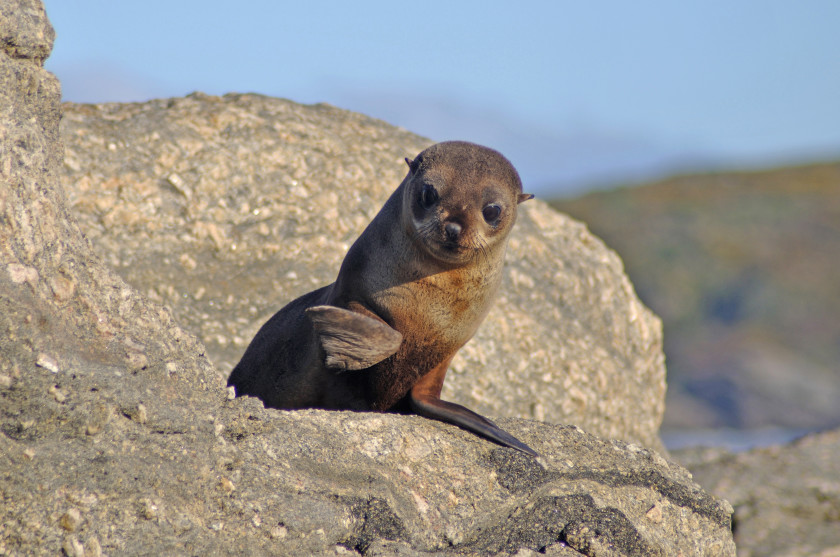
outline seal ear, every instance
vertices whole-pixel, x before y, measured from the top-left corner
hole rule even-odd
[[[406,157],[405,160],[407,164],[409,167],[409,171],[412,175],[416,172],[417,168],[419,165],[418,159],[416,159],[412,160]]]
[[[405,161],[409,167],[410,171],[412,174],[416,172],[423,160],[422,154],[412,160],[406,157]]]
[[[332,306],[314,306],[304,310],[313,325],[325,354],[325,365],[329,368],[339,370],[356,370],[368,368],[394,354],[402,342],[402,335],[382,321],[356,312]]]
[[[523,202],[534,198],[534,194],[529,194],[521,193],[523,194],[519,194],[517,204],[519,204]]]

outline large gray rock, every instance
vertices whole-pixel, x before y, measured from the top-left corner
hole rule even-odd
[[[62,132],[67,151],[62,178],[71,203],[87,236],[128,282],[155,300],[170,307],[178,321],[201,337],[220,373],[228,374],[259,327],[287,301],[334,280],[345,252],[406,174],[405,158],[414,156],[431,142],[377,120],[325,105],[310,106],[254,95],[228,95],[222,98],[199,95],[137,104],[83,106],[66,104]],[[596,434],[659,448],[658,429],[664,410],[665,377],[660,321],[639,302],[617,256],[581,225],[536,200],[520,205],[520,217],[512,233],[501,297],[474,339],[456,356],[444,387],[444,396],[486,415],[507,416],[575,424]]]
[[[731,501],[735,509],[735,536],[741,557],[828,557],[840,555],[840,429],[808,436],[788,445],[762,448],[739,454],[731,454],[710,450],[681,454],[699,482],[714,493]]]
[[[539,460],[496,446],[451,426],[413,416],[345,412],[267,410],[254,398],[230,399],[220,376],[204,356],[204,346],[173,322],[168,312],[127,285],[98,258],[67,209],[57,172],[60,164],[58,83],[41,68],[39,56],[23,57],[0,52],[0,127],[2,182],[0,186],[0,497],[0,554],[24,555],[243,554],[452,554],[483,555],[538,552],[556,555],[733,555],[728,504],[701,491],[682,468],[639,446],[601,440],[574,427],[505,419],[504,426],[543,453]]]

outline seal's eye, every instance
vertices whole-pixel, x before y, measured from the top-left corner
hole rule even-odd
[[[428,209],[435,205],[438,201],[439,197],[438,193],[434,186],[430,184],[424,184],[421,191],[419,200],[420,204],[424,209]]]
[[[491,224],[498,220],[500,216],[502,211],[500,206],[496,204],[492,204],[485,206],[482,212],[483,218],[487,223]]]

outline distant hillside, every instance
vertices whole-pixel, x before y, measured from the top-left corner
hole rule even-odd
[[[577,199],[552,202],[553,207],[587,223],[592,231],[620,254],[642,300],[663,318],[670,389],[664,429],[691,427],[757,427],[769,425],[812,428],[840,424],[840,162],[759,172],[683,176],[644,186],[593,193]]]

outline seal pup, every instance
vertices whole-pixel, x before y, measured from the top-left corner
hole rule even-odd
[[[436,144],[421,152],[414,160],[405,159],[409,169],[405,178],[346,254],[335,282],[291,301],[263,325],[228,378],[237,395],[257,396],[268,406],[283,409],[314,408],[408,412],[454,424],[500,444],[537,456],[535,451],[482,416],[462,406],[439,399],[447,368],[456,352],[471,338],[485,317],[501,281],[507,238],[516,218],[518,204],[534,197],[523,193],[521,181],[511,162],[493,149],[466,142],[454,141]]]

